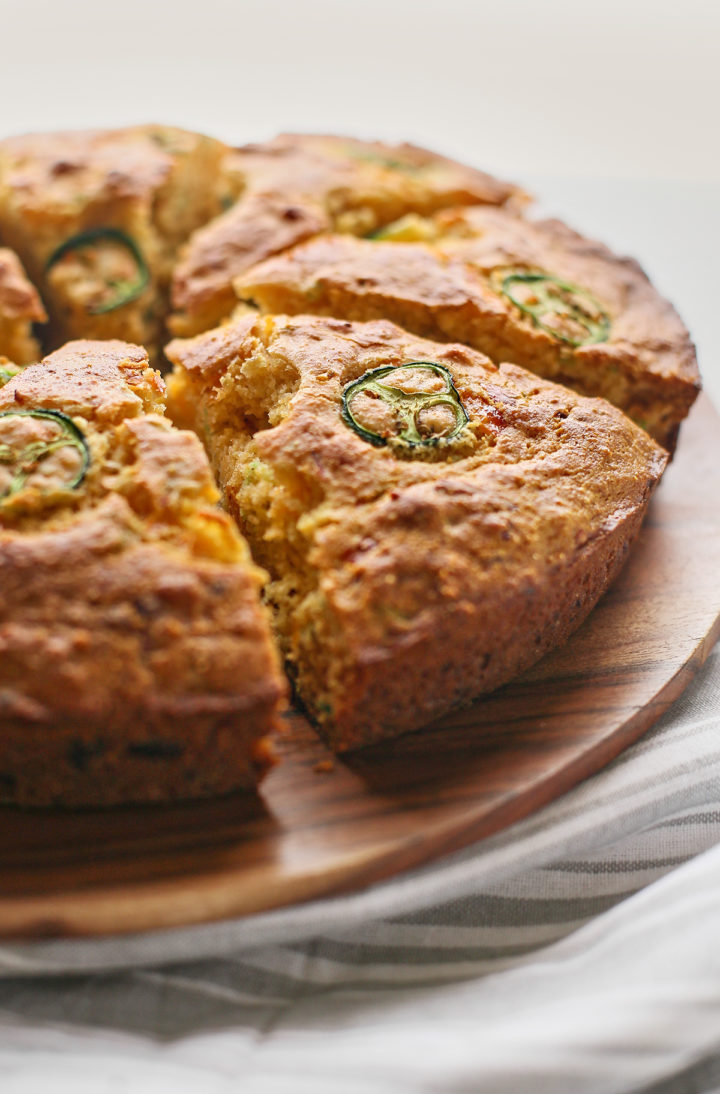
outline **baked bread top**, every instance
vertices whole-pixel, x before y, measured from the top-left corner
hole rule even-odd
[[[20,364],[24,364],[39,360],[40,347],[32,332],[32,324],[46,322],[47,315],[36,289],[29,280],[16,254],[8,248],[0,247],[0,354]]]
[[[10,379],[0,390],[0,709],[0,791],[5,799],[34,804],[82,804],[192,796],[253,784],[269,761],[263,737],[275,727],[276,710],[284,688],[259,591],[265,575],[251,562],[248,549],[229,517],[217,509],[217,491],[203,450],[195,435],[175,429],[163,415],[165,387],[141,348],[126,343],[81,341],[70,344]]]
[[[566,637],[583,619],[617,570],[666,461],[666,454],[641,430],[603,400],[582,398],[508,363],[499,366],[465,346],[425,341],[387,322],[353,323],[324,318],[245,315],[218,329],[167,347],[176,369],[170,381],[170,402],[175,416],[194,423],[205,442],[229,508],[240,518],[257,560],[271,572],[267,595],[275,611],[276,627],[301,699],[336,749],[353,748],[421,725],[454,705],[499,685]]]
[[[145,125],[125,129],[35,134],[0,141],[0,235],[18,252],[43,296],[51,319],[50,344],[57,345],[72,337],[122,338],[143,343],[156,357],[162,339],[168,284],[177,247],[194,229],[221,211],[224,203],[233,199],[238,190],[234,177],[225,171],[227,146],[208,137],[167,126]]]
[[[364,240],[339,235],[319,237],[263,262],[236,280],[236,293],[271,313],[311,313],[360,320],[387,317],[420,334],[465,342],[498,361],[511,360],[547,378],[562,382],[586,395],[601,395],[622,409],[670,451],[674,447],[679,426],[699,390],[699,373],[690,336],[673,307],[658,294],[635,261],[617,257],[599,242],[587,240],[557,220],[531,222],[504,209],[479,207],[441,212],[432,218],[408,217],[378,234],[384,238]],[[407,241],[412,235],[425,237],[425,242]]]
[[[483,203],[520,203],[526,198],[517,187],[423,149],[407,144],[391,145],[342,137],[311,135],[282,135],[270,141],[237,149],[228,162],[242,189],[241,198],[230,210],[193,235],[174,273],[172,330],[185,336],[210,327],[229,314],[234,304],[232,279],[257,261],[321,232],[337,231],[363,235],[407,213],[427,214],[449,205]]]

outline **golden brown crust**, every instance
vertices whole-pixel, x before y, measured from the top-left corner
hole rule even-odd
[[[38,406],[57,410],[103,425],[107,423],[119,424],[127,418],[145,412],[163,412],[166,387],[157,372],[149,367],[147,353],[142,347],[118,341],[94,342],[86,339],[67,344],[42,360],[42,367],[27,368],[0,392],[0,410]]]
[[[267,596],[275,608],[277,630],[300,696],[336,750],[354,748],[419,726],[453,706],[498,686],[566,637],[582,621],[615,574],[636,532],[667,457],[649,437],[603,400],[583,398],[507,363],[499,367],[465,346],[426,342],[386,322],[352,323],[319,317],[244,317],[215,332],[171,344],[167,353],[177,366],[171,395],[186,407],[193,404],[227,502],[242,520],[257,559],[272,572]],[[348,384],[375,367],[404,365],[409,361],[435,361],[448,369],[471,421],[459,444],[415,454],[368,443],[342,420],[341,395]]]
[[[447,207],[479,205],[521,207],[529,200],[527,195],[515,185],[430,150],[408,143],[391,144],[338,136],[314,134],[281,134],[272,144],[276,147],[297,151],[307,161],[310,156],[318,157],[319,167],[308,171],[302,186],[298,186],[298,171],[294,170],[292,181],[296,191],[311,195],[322,193],[337,230],[354,232],[373,230],[398,215],[409,212],[429,214]]]
[[[235,195],[236,187],[225,171],[226,147],[216,140],[171,127],[147,125],[122,129],[25,135],[0,141],[0,233],[20,256],[43,294],[51,319],[49,342],[55,346],[72,337],[123,337],[147,344],[155,355],[159,349],[174,251],[183,239],[222,208],[223,198]],[[137,246],[150,273],[149,284],[136,298],[111,311],[95,312],[111,295],[108,285],[133,279],[136,272],[133,257],[119,244],[106,240],[93,247],[69,253],[48,267],[59,246],[80,235],[100,228],[123,232]]]
[[[680,425],[699,390],[699,375],[691,338],[672,306],[657,293],[635,261],[616,257],[601,244],[587,240],[558,221],[528,222],[504,210],[480,207],[438,214],[431,223],[438,235],[432,243],[359,240],[340,235],[317,238],[264,262],[236,281],[236,292],[272,313],[309,313],[363,320],[385,317],[428,337],[464,341],[498,361],[512,360],[542,376],[567,384],[585,395],[601,395],[625,411],[671,451]],[[611,321],[608,340],[572,347],[547,332],[522,313],[502,291],[502,278],[512,271],[543,271],[586,289],[599,303]]]
[[[232,309],[232,279],[253,264],[321,231],[335,230],[361,235],[408,212],[431,213],[450,204],[521,202],[525,198],[517,188],[429,151],[410,145],[390,145],[339,137],[283,134],[271,141],[238,149],[228,170],[240,180],[243,195],[234,207],[192,237],[174,275],[172,329],[183,336],[210,327]]]
[[[38,495],[30,488],[0,502],[0,797],[22,804],[109,804],[120,801],[161,800],[216,793],[254,785],[269,761],[264,737],[276,727],[276,711],[284,690],[259,593],[263,578],[230,520],[216,508],[217,493],[204,452],[195,436],[172,428],[162,415],[164,387],[141,348],[123,343],[78,342],[67,346],[10,380],[0,391],[0,441],[7,440],[6,423],[21,421],[12,412],[42,409],[68,414],[88,444],[92,462],[78,487]]]
[[[20,261],[15,253],[9,249],[0,247],[0,354],[20,364],[26,364],[37,360],[40,355],[39,345],[32,334],[32,322],[45,322],[47,317],[38,293],[27,277]]]

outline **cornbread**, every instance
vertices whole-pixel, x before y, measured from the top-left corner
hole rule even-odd
[[[229,314],[234,306],[232,279],[257,262],[318,233],[334,231],[363,235],[407,213],[428,214],[454,204],[521,204],[526,198],[516,187],[431,152],[408,144],[391,145],[330,136],[282,135],[266,143],[244,146],[227,159],[226,171],[241,192],[240,200],[230,209],[191,237],[174,272],[172,331],[183,336],[207,329]]]
[[[353,749],[421,726],[452,707],[499,686],[568,637],[588,613],[621,566],[668,456],[649,436],[602,399],[587,399],[511,364],[496,364],[467,346],[423,340],[386,321],[356,323],[321,317],[247,315],[192,339],[171,342],[166,354],[176,367],[169,381],[171,412],[185,422],[192,421],[205,444],[229,510],[240,520],[256,561],[271,573],[266,595],[274,615],[276,632],[299,698],[336,751]]]
[[[146,345],[156,359],[160,350],[170,277],[177,247],[194,229],[218,213],[237,191],[233,177],[226,169],[227,147],[211,138],[169,127],[149,125],[115,130],[34,134],[0,141],[0,235],[16,250],[42,294],[50,316],[49,345],[55,347],[71,337],[122,338]]]
[[[91,805],[190,798],[254,786],[271,761],[270,740],[286,690],[278,662],[283,655],[298,698],[333,748],[342,753],[411,730],[507,681],[572,634],[622,565],[678,432],[700,385],[694,350],[685,326],[637,265],[554,220],[529,220],[521,189],[421,148],[330,136],[286,135],[239,148],[181,129],[147,124],[124,129],[33,135],[0,140],[0,798],[25,805]],[[164,414],[163,350],[176,369],[168,379],[172,422]]]
[[[0,247],[0,354],[20,364],[37,361],[41,355],[40,347],[33,333],[32,326],[34,322],[44,322],[47,317],[37,291],[29,281],[17,256],[11,249]]]
[[[194,435],[175,429],[164,415],[164,383],[140,347],[117,341],[76,341],[11,377],[0,389],[0,799],[25,805],[106,805],[122,801],[155,801],[211,795],[255,784],[272,759],[268,741],[284,689],[259,590],[264,579],[230,518],[217,508],[218,494],[202,447]]]
[[[615,404],[671,452],[675,446],[678,430],[700,388],[694,345],[674,308],[658,294],[635,261],[618,257],[601,244],[587,240],[557,220],[530,221],[501,208],[479,207],[442,211],[432,218],[406,217],[368,241],[335,234],[319,237],[263,262],[235,280],[237,294],[271,313],[308,313],[360,320],[387,318],[416,333],[441,340],[462,341],[498,361],[510,361],[588,396],[600,395]]]

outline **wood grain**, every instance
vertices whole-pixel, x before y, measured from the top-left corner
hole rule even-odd
[[[640,537],[619,580],[569,642],[508,687],[422,731],[339,761],[332,758],[304,719],[295,712],[288,718],[281,763],[264,783],[262,799],[240,796],[170,808],[139,808],[81,813],[0,811],[0,937],[26,938],[98,935],[204,922],[259,911],[361,887],[449,852],[526,816],[605,764],[640,736],[687,686],[720,632],[720,419],[702,398],[684,429],[678,454],[656,495]]]

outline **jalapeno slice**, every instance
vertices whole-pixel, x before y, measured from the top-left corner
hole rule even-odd
[[[139,297],[146,288],[150,279],[149,269],[142,253],[133,239],[120,229],[99,227],[78,234],[63,242],[51,255],[46,265],[46,273],[68,254],[98,247],[109,242],[124,248],[129,254],[135,266],[135,277],[116,279],[108,281],[109,296],[104,300],[87,308],[88,313],[94,315],[104,314],[122,307]]]
[[[610,318],[599,303],[586,290],[545,273],[524,271],[508,273],[502,281],[502,292],[512,303],[533,320],[534,324],[553,337],[574,347],[607,341],[610,331],[611,323]]]
[[[71,472],[67,481],[61,484],[64,489],[75,489],[82,483],[90,463],[90,451],[83,433],[68,416],[59,411],[40,409],[14,410],[0,412],[0,427],[3,419],[27,417],[52,422],[59,430],[51,437],[34,440],[22,447],[0,441],[0,467],[9,466],[10,480],[5,486],[0,485],[0,500],[6,499],[22,490],[32,476],[49,456],[63,448],[75,449],[80,455],[80,467]]]
[[[457,436],[469,421],[468,415],[461,401],[449,370],[436,362],[422,361],[411,361],[399,366],[384,366],[370,370],[345,388],[342,397],[342,420],[366,442],[378,446],[394,444],[416,448],[429,447],[448,442]],[[362,397],[382,403],[380,409],[385,420],[374,429],[358,420],[363,406],[358,402]],[[405,390],[406,386],[417,386],[418,382],[430,386],[425,390]],[[384,382],[391,377],[395,376],[395,383]],[[408,376],[409,369],[415,374],[415,385],[412,376]],[[433,379],[440,380],[440,387],[433,383]]]

